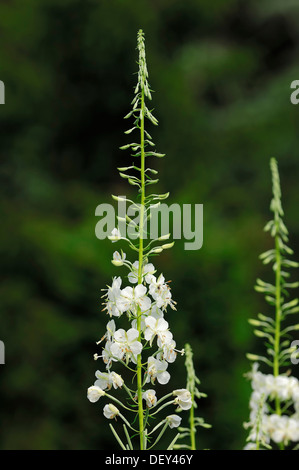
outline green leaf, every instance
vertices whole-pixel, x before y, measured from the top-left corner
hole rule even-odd
[[[145,155],[148,156],[154,156],[159,158],[163,158],[165,155],[165,154],[154,152],[145,152]]]
[[[282,304],[282,309],[283,311],[296,306],[298,303],[299,299],[297,298],[289,302],[284,304],[283,306]]]
[[[125,134],[129,134],[134,131],[137,127],[135,125],[134,127],[124,132]]]
[[[119,149],[124,150],[129,149],[127,148],[131,147],[131,144],[128,144],[124,145],[120,147],[119,148]]]

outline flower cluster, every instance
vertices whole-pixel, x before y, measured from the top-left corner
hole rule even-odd
[[[134,286],[129,286],[122,288],[122,279],[119,277],[114,277],[112,285],[108,287],[105,297],[106,297],[105,308],[110,316],[120,317],[124,312],[131,318],[136,318],[139,307],[144,316],[148,316],[152,313],[156,317],[163,318],[163,313],[169,305],[173,309],[175,309],[175,302],[173,301],[170,289],[162,274],[157,278],[153,275],[156,271],[152,263],[146,264],[142,270],[142,282],[138,284],[138,270],[139,262],[135,261],[132,265],[129,261],[122,262],[122,265],[130,266],[131,270],[128,276],[128,280]],[[120,259],[120,254],[114,251],[113,260]],[[122,253],[123,261],[126,254]]]
[[[254,362],[252,371],[249,375],[252,383],[252,393],[250,401],[250,419],[246,426],[250,428],[247,449],[269,448],[274,442],[282,450],[291,443],[299,441],[299,384],[297,379],[291,375],[290,367],[296,353],[290,332],[299,330],[299,324],[290,322],[284,325],[288,318],[299,312],[299,302],[298,298],[290,300],[289,290],[299,287],[299,282],[289,282],[289,268],[297,268],[299,264],[288,257],[294,253],[288,245],[288,231],[283,220],[284,213],[281,201],[281,194],[280,179],[276,160],[272,158],[270,162],[272,177],[272,188],[273,196],[271,200],[270,209],[273,214],[273,219],[266,224],[265,231],[270,233],[274,240],[274,248],[267,251],[259,256],[265,265],[272,263],[275,279],[273,283],[257,279],[255,290],[264,294],[266,301],[274,311],[274,315],[270,316],[259,313],[257,317],[248,321],[255,327],[254,333],[258,337],[264,339],[267,355],[248,354],[247,357]],[[270,367],[272,373],[264,374],[258,370],[258,366],[261,362]]]
[[[138,267],[138,260],[131,265],[128,261],[126,263],[131,269],[128,275],[128,281],[135,286],[122,287],[122,277],[113,277],[112,286],[108,286],[104,295],[104,309],[110,317],[120,317],[125,313],[131,323],[129,329],[116,329],[115,319],[111,319],[107,324],[107,330],[101,341],[105,340],[102,355],[95,354],[95,359],[102,358],[109,373],[96,372],[97,379],[94,385],[103,389],[114,387],[121,387],[123,383],[121,377],[114,372],[110,372],[113,362],[137,363],[137,357],[148,344],[151,348],[155,342],[157,349],[147,359],[147,365],[144,377],[145,384],[150,382],[154,385],[156,379],[160,384],[167,384],[171,378],[167,369],[169,363],[173,363],[177,357],[177,353],[184,354],[184,350],[177,350],[169,325],[163,316],[168,305],[175,310],[175,303],[172,299],[170,288],[162,274],[158,278],[154,276],[155,268],[151,263],[144,265],[142,272],[143,283],[137,283],[136,271]],[[138,332],[136,321],[137,315],[141,315],[141,328]],[[120,259],[119,252],[114,252],[113,259]],[[126,257],[123,253],[122,258]]]
[[[121,375],[112,370],[113,364],[120,363],[132,371],[132,367],[136,367],[138,356],[145,355],[149,348],[150,352],[143,364],[142,399],[147,410],[147,420],[151,416],[150,411],[154,414],[170,404],[177,405],[176,411],[191,409],[192,404],[191,393],[186,389],[178,389],[158,400],[154,389],[146,386],[158,384],[165,385],[170,381],[170,374],[167,369],[169,364],[174,362],[178,353],[184,355],[184,349],[180,350],[176,349],[176,343],[169,328],[169,324],[164,317],[167,307],[175,309],[175,303],[172,298],[171,290],[163,275],[155,276],[156,270],[152,263],[146,263],[142,268],[141,282],[138,281],[139,262],[129,263],[124,253],[113,252],[113,261],[120,260],[119,266],[126,266],[130,269],[127,278],[130,285],[123,286],[123,281],[121,277],[114,277],[111,286],[107,286],[103,295],[103,310],[111,319],[107,322],[105,334],[97,344],[104,343],[102,347],[102,353],[93,355],[95,360],[102,359],[106,371],[97,370],[95,374],[96,379],[93,385],[88,388],[87,395],[90,402],[95,403],[102,397],[106,396],[128,410],[135,412],[138,401],[137,393],[126,385]],[[122,418],[127,426],[134,429],[114,404],[110,403],[103,407],[103,413],[106,418],[111,420],[118,417]],[[108,393],[111,389],[124,388],[133,402],[130,408]],[[152,432],[164,424],[165,427],[174,428],[179,426],[182,418],[173,414],[168,416],[157,425]],[[117,328],[116,323],[124,315],[129,323],[129,329]],[[162,404],[166,399],[171,397],[170,401]],[[161,405],[159,409],[154,411],[156,405]],[[139,317],[139,330],[137,323]]]
[[[120,363],[132,371],[132,367],[136,367],[138,356],[145,355],[147,350],[151,350],[143,364],[142,399],[147,410],[147,421],[153,415],[170,404],[177,406],[176,411],[189,410],[192,405],[191,393],[186,389],[177,389],[158,400],[154,388],[147,388],[148,384],[152,386],[157,382],[163,386],[170,381],[170,374],[167,369],[169,364],[174,362],[178,353],[184,355],[184,349],[178,350],[168,323],[164,317],[167,307],[175,309],[175,303],[172,299],[171,290],[163,275],[155,276],[156,270],[153,264],[147,262],[142,268],[141,283],[135,273],[139,268],[138,260],[132,263],[126,260],[126,255],[114,251],[113,260],[122,260],[119,265],[125,265],[130,269],[127,278],[130,285],[124,287],[121,277],[114,277],[111,286],[107,286],[103,295],[103,310],[111,319],[107,322],[105,334],[97,344],[103,343],[102,354],[95,354],[94,359],[103,361],[106,371],[97,370],[95,374],[96,379],[93,385],[88,388],[87,395],[90,402],[95,403],[102,397],[106,396],[126,409],[135,412],[138,401],[137,392],[129,388],[125,383],[121,375],[112,370],[113,364]],[[103,407],[103,415],[110,420],[118,417],[122,418],[127,426],[134,429],[114,404],[110,403]],[[129,407],[108,393],[111,389],[123,388],[128,394],[133,406]],[[175,414],[168,416],[155,427],[152,433],[164,424],[164,431],[167,427],[174,428],[179,426],[182,418]],[[129,329],[117,328],[116,323],[123,314],[129,323]],[[138,329],[137,320],[138,316],[140,320]],[[168,402],[162,404],[165,400],[170,398]],[[160,409],[154,409],[160,404]]]
[[[193,362],[193,352],[191,347],[189,343],[185,343],[185,365],[187,373],[187,382],[186,389],[190,392],[192,405],[189,412],[189,427],[182,427],[178,429],[181,433],[179,439],[182,440],[188,437],[189,443],[175,444],[174,449],[183,449],[196,450],[196,440],[195,436],[197,431],[197,427],[209,428],[212,426],[205,422],[203,418],[195,415],[195,410],[198,406],[195,398],[199,399],[203,397],[207,397],[206,394],[199,391],[198,386],[200,385],[200,381],[196,375]]]
[[[169,329],[169,325],[163,316],[168,305],[175,310],[175,303],[172,299],[170,288],[162,274],[157,278],[153,275],[156,271],[152,263],[146,264],[142,271],[142,277],[143,283],[137,283],[136,272],[138,268],[138,260],[131,265],[128,261],[126,265],[131,268],[128,277],[129,282],[135,286],[122,287],[122,277],[114,277],[112,285],[107,288],[104,296],[104,309],[110,317],[120,317],[126,313],[131,326],[127,331],[123,329],[116,329],[114,318],[107,323],[107,331],[104,337],[106,341],[102,356],[95,355],[95,359],[102,357],[107,369],[110,370],[113,361],[123,361],[136,363],[137,356],[142,352],[143,347],[141,341],[141,336],[151,347],[156,340],[157,351],[148,358],[146,377],[146,382],[154,382],[156,378],[159,383],[164,384],[168,383],[170,376],[166,370],[169,363],[174,362],[178,352],[183,355],[184,351],[178,351],[172,334]],[[141,327],[139,332],[137,328],[137,316],[141,316]],[[114,252],[113,259],[118,257],[120,253]]]
[[[271,374],[264,374],[258,370],[258,364],[254,363],[252,371],[247,375],[251,378],[252,392],[250,400],[250,420],[245,426],[250,428],[249,441],[245,449],[256,449],[256,441],[266,444],[270,444],[271,440],[277,444],[283,443],[286,446],[293,442],[299,442],[299,383],[298,379],[292,376],[281,375],[275,376]],[[272,413],[272,404],[277,400],[284,405],[284,414]]]

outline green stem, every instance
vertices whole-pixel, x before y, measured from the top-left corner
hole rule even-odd
[[[174,400],[172,400],[167,402],[163,405],[157,410],[153,413],[150,414],[151,417],[158,413],[163,409],[171,404],[175,403],[174,402]]]
[[[165,422],[164,427],[162,429],[160,433],[154,442],[150,448],[149,446],[149,450],[153,448],[158,442],[159,441],[166,430],[168,426],[168,424],[169,423]]]
[[[196,450],[196,448],[195,433],[196,431],[194,423],[194,389],[191,394],[192,401],[192,405],[190,409],[190,438],[191,448],[192,450]]]
[[[172,396],[173,396],[173,392],[172,392],[168,394],[167,394],[161,398],[156,402],[156,404],[151,407],[151,410],[155,408],[161,403],[165,400]]]
[[[119,405],[123,407],[125,409],[132,412],[136,412],[136,410],[130,408],[124,405],[121,401],[117,399],[113,396],[107,393],[105,395],[115,402]]]
[[[168,447],[167,450],[173,450],[173,445],[174,447],[175,443],[179,438],[181,434],[179,433],[178,433]]]
[[[114,436],[120,445],[123,450],[127,450],[125,446],[116,432],[113,426],[111,425],[113,424],[109,424],[110,427]]]
[[[133,450],[133,446],[128,432],[126,425],[124,424],[123,426],[125,434],[127,438],[128,443],[130,450]]]
[[[141,92],[141,111],[140,134],[141,162],[141,167],[140,171],[141,175],[141,199],[139,233],[139,257],[138,280],[138,284],[142,283],[143,252],[143,233],[144,213],[145,191],[145,161],[144,138],[144,89]],[[140,446],[140,450],[144,450],[144,415],[142,397],[142,362],[141,353],[137,357],[137,390],[138,404],[139,424]],[[141,339],[141,312],[139,308],[137,319],[137,329],[139,333],[139,342]]]
[[[281,260],[279,244],[278,236],[277,234],[275,239],[276,257],[276,278],[275,293],[276,291],[275,298],[276,296],[275,303],[275,311],[276,309],[275,318],[275,327],[274,348],[273,374],[276,378],[279,374],[279,365],[280,343],[280,337],[281,331],[280,333],[281,323]]]
[[[275,311],[276,309],[275,318],[275,326],[274,349],[273,374],[276,378],[280,372],[280,364],[279,360],[280,350],[281,323],[281,258],[279,242],[279,236],[276,231],[275,241],[276,263],[276,269],[275,290],[276,294],[275,299]],[[276,414],[281,416],[281,406],[280,401],[277,396],[275,399],[275,404]],[[279,225],[278,215],[275,218],[277,232]],[[280,449],[283,450],[284,448],[284,444],[280,442]]]

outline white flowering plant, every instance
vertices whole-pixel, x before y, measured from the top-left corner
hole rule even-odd
[[[263,253],[260,258],[265,265],[273,263],[274,283],[262,281],[258,279],[255,287],[256,291],[263,293],[266,301],[274,311],[274,315],[270,316],[259,313],[257,317],[248,321],[255,327],[254,333],[258,337],[265,340],[266,355],[247,354],[248,358],[254,363],[251,372],[247,374],[251,381],[252,391],[250,402],[250,415],[249,422],[244,425],[250,431],[245,449],[250,450],[270,449],[277,448],[282,450],[298,448],[299,438],[299,380],[291,374],[291,359],[295,353],[296,347],[292,347],[292,338],[291,333],[299,329],[299,324],[292,321],[293,315],[299,312],[299,298],[290,299],[289,290],[299,287],[299,282],[289,282],[289,269],[299,267],[298,263],[287,258],[294,253],[288,245],[288,231],[283,220],[284,213],[281,202],[281,188],[277,162],[273,157],[270,162],[273,193],[270,208],[274,216],[265,226],[265,231],[270,233],[274,240],[275,247]],[[261,367],[265,368],[265,371],[260,371]]]
[[[87,397],[93,403],[106,398],[109,402],[103,407],[103,414],[110,422],[111,430],[123,450],[139,449],[144,450],[154,448],[167,429],[178,428],[182,419],[176,412],[180,410],[189,410],[192,406],[192,399],[190,391],[184,388],[175,390],[158,397],[157,383],[162,386],[170,381],[169,365],[175,361],[178,353],[183,354],[185,350],[178,350],[166,317],[167,309],[176,309],[176,303],[172,298],[171,290],[163,274],[157,274],[156,268],[148,259],[172,247],[174,243],[164,243],[169,239],[170,233],[146,243],[145,224],[150,208],[168,197],[168,194],[146,194],[146,187],[157,182],[150,176],[157,174],[156,170],[146,167],[147,157],[163,157],[164,155],[152,150],[155,146],[149,133],[145,128],[145,123],[149,121],[156,126],[158,122],[146,105],[146,99],[151,100],[151,90],[148,83],[148,73],[145,54],[144,34],[140,29],[137,36],[137,47],[139,54],[138,80],[132,105],[132,109],[124,118],[134,117],[134,126],[124,133],[129,134],[135,131],[139,136],[139,143],[126,144],[121,149],[130,149],[134,159],[141,163],[119,168],[120,176],[138,188],[139,204],[130,201],[139,211],[139,221],[134,223],[136,238],[134,242],[123,235],[119,226],[114,228],[109,238],[113,244],[123,240],[137,257],[132,263],[123,251],[114,251],[112,262],[115,267],[127,270],[126,280],[120,276],[115,276],[103,295],[103,309],[110,319],[107,323],[106,332],[98,343],[102,350],[93,357],[103,363],[95,373],[96,381],[88,388]],[[115,420],[121,421],[123,425],[122,432],[117,431],[111,423]],[[167,448],[172,449],[180,434],[177,432]],[[122,389],[126,395],[126,399],[117,398],[118,389]],[[133,222],[128,216],[126,220],[120,220],[130,228]],[[115,200],[127,201],[125,197],[113,196]],[[163,418],[158,422],[157,415],[163,410]],[[166,407],[171,407],[169,414],[165,416]],[[134,171],[135,175],[129,175],[128,171]],[[126,377],[131,373],[131,379]],[[119,369],[124,370],[124,375]]]
[[[199,407],[195,401],[208,396],[204,393],[199,391],[198,387],[201,383],[199,379],[196,374],[193,361],[193,352],[190,344],[186,343],[184,347],[185,353],[185,366],[187,374],[187,380],[186,389],[190,392],[191,396],[192,405],[189,410],[189,427],[185,427],[181,426],[178,429],[180,433],[179,440],[180,441],[188,440],[188,443],[179,443],[174,445],[174,449],[181,449],[196,450],[197,448],[196,439],[197,427],[211,428],[211,425],[206,423],[202,417],[196,416],[195,410]]]

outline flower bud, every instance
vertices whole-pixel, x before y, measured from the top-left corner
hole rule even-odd
[[[105,393],[100,387],[96,386],[92,386],[90,387],[89,387],[87,392],[87,396],[90,402],[94,403],[98,401],[100,397],[104,396],[105,394]]]
[[[182,418],[177,415],[173,414],[168,416],[167,415],[166,419],[168,423],[170,428],[174,428],[180,426]]]
[[[112,404],[110,403],[104,406],[103,413],[106,418],[111,419],[115,418],[119,413],[119,409]]]
[[[174,242],[171,243],[162,245],[162,249],[169,249],[173,247],[174,246]]]

